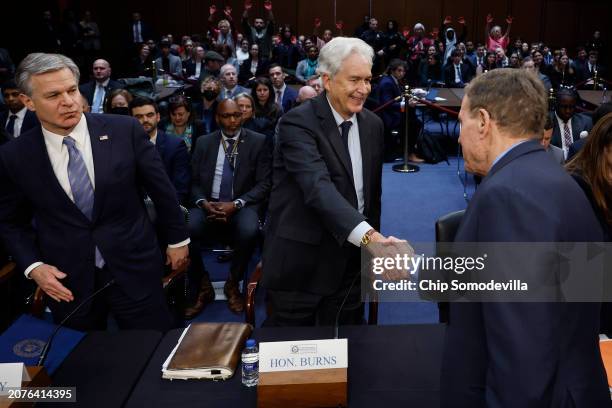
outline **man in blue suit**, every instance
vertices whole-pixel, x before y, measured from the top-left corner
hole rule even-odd
[[[274,88],[275,95],[270,96],[274,97],[276,102],[282,109],[284,113],[288,112],[293,106],[298,96],[297,91],[285,84],[285,74],[281,66],[277,64],[271,64],[268,69],[269,76]]]
[[[5,102],[8,107],[7,111],[0,113],[0,123],[5,131],[7,141],[17,138],[23,133],[32,128],[36,127],[39,123],[35,113],[28,110],[19,97],[21,91],[12,79],[2,86],[2,94]]]
[[[459,117],[462,124],[460,138],[467,170],[484,177],[465,213],[454,242],[589,242],[603,240],[603,232],[584,193],[566,172],[551,159],[539,143],[547,111],[547,93],[538,78],[521,70],[497,69],[479,76],[467,87]],[[451,303],[443,359],[441,390],[441,406],[457,408],[498,407],[608,407],[612,405],[598,345],[600,303],[513,303],[491,302],[487,303]]]
[[[188,151],[184,141],[180,138],[168,135],[160,129],[157,128],[160,118],[159,110],[157,105],[152,99],[144,97],[135,97],[130,104],[130,109],[131,113],[141,124],[148,135],[151,142],[155,145],[158,152],[166,169],[167,174],[174,186],[180,203],[186,206],[190,191],[190,159]]]
[[[36,53],[27,56],[20,65],[16,75],[22,100],[29,110],[34,111],[42,124],[0,148],[0,192],[0,235],[25,276],[34,280],[46,294],[55,322],[60,321],[97,290],[105,288],[103,292],[69,319],[68,325],[81,330],[105,328],[108,312],[112,313],[119,327],[123,329],[145,329],[168,330],[173,324],[162,290],[163,260],[156,238],[154,228],[147,216],[142,193],[146,192],[156,205],[158,221],[170,244],[166,250],[166,261],[174,270],[187,266],[189,238],[173,187],[164,170],[163,164],[140,124],[133,118],[110,115],[83,114],[78,85],[79,71],[73,61],[63,55]]]

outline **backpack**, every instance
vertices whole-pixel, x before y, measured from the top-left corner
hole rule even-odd
[[[426,163],[435,164],[445,160],[449,164],[448,158],[445,150],[435,136],[427,132],[423,131],[418,135],[417,144],[419,148],[420,152],[420,157],[424,159]]]

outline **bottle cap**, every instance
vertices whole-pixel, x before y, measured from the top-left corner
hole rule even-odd
[[[248,339],[246,342],[246,347],[253,347],[257,344],[256,343],[255,339]]]

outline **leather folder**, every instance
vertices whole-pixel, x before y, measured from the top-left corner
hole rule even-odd
[[[240,360],[241,352],[246,340],[252,332],[252,326],[245,323],[194,323],[186,328],[177,345],[164,364],[162,371],[162,378],[169,379],[205,379],[224,380],[232,377]]]

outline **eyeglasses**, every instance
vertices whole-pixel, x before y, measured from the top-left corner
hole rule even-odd
[[[240,119],[242,118],[242,114],[241,112],[238,112],[234,113],[228,113],[218,114],[220,118],[224,119],[228,119],[232,118],[236,119]]]

